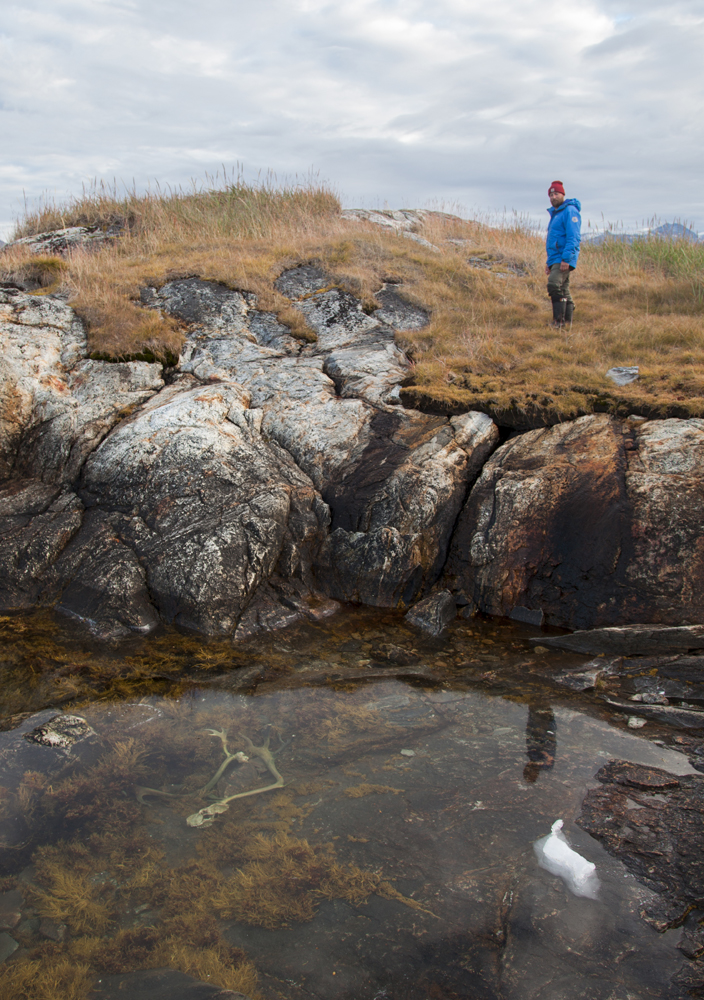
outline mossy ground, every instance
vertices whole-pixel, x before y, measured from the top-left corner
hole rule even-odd
[[[430,212],[417,232],[438,249],[434,250],[377,226],[342,217],[336,195],[319,185],[285,188],[234,183],[221,190],[120,197],[98,188],[67,206],[48,206],[20,222],[18,236],[66,225],[123,225],[123,236],[102,250],[39,262],[25,250],[9,250],[0,259],[3,278],[41,273],[40,285],[69,290],[72,303],[88,324],[90,350],[98,356],[174,358],[183,342],[183,332],[174,321],[139,306],[139,287],[193,274],[258,294],[261,308],[275,312],[303,340],[314,338],[300,314],[273,287],[283,269],[305,261],[317,261],[371,310],[382,281],[402,282],[402,294],[432,310],[430,326],[401,340],[415,363],[403,395],[406,404],[445,413],[481,408],[509,426],[530,426],[555,422],[595,411],[683,417],[704,415],[704,246],[658,239],[584,247],[571,284],[577,305],[573,327],[562,331],[548,328],[551,312],[545,289],[543,240],[520,226],[494,227]],[[620,389],[604,375],[611,366],[635,366],[641,370],[638,381]]]

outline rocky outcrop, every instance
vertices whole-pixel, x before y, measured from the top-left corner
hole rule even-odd
[[[483,414],[465,414],[450,420],[403,409],[397,388],[408,373],[408,360],[395,343],[396,329],[416,329],[428,322],[428,313],[407,301],[395,285],[379,290],[380,308],[372,316],[320,269],[307,264],[284,273],[276,285],[305,316],[316,342],[298,342],[274,316],[259,310],[254,296],[193,277],[142,290],[142,301],[187,323],[187,339],[178,368],[165,386],[160,366],[137,362],[118,364],[87,360],[84,329],[65,302],[4,290],[5,385],[15,404],[5,406],[0,443],[5,484],[0,494],[0,515],[5,517],[0,563],[5,570],[0,596],[5,609],[50,602],[106,637],[153,629],[161,619],[204,632],[245,638],[261,628],[280,627],[304,615],[315,618],[332,612],[340,599],[390,606],[411,602],[432,586],[442,569],[454,524],[470,486],[498,440],[498,429]]]
[[[306,474],[331,510],[331,530],[314,561],[316,584],[332,598],[388,606],[411,601],[436,580],[442,568],[454,523],[469,486],[498,440],[498,430],[484,414],[467,414],[452,420],[425,415],[399,407],[394,391],[408,373],[408,360],[395,344],[394,329],[414,329],[428,321],[428,313],[404,300],[394,286],[380,290],[381,308],[372,316],[364,313],[359,302],[317,267],[305,265],[283,273],[276,286],[301,311],[318,338],[313,345],[295,341],[273,317],[258,311],[252,297],[196,279],[176,281],[144,294],[144,301],[192,323],[180,368],[202,380],[229,380],[246,389],[266,440],[280,445]]]
[[[682,624],[704,621],[704,555],[700,527],[704,513],[704,421],[697,419],[621,423],[603,414],[513,437],[490,458],[473,490],[459,520],[444,575],[449,588],[464,591],[486,613],[508,616],[517,607],[544,613],[547,623],[576,629],[635,622]]]
[[[67,303],[51,295],[32,296],[11,288],[0,289],[0,335],[2,342],[0,433],[0,606],[10,610],[47,602],[86,621],[101,636],[152,630],[160,620],[243,639],[257,631],[331,613],[342,600],[387,607],[406,606],[431,593],[440,579],[461,606],[526,622],[584,629],[637,622],[680,626],[704,620],[704,552],[699,535],[704,503],[704,420],[617,421],[603,414],[513,436],[499,448],[499,430],[489,417],[476,411],[447,417],[404,408],[399,390],[411,367],[395,335],[428,324],[430,313],[406,298],[402,286],[389,283],[377,291],[378,308],[370,312],[319,266],[306,263],[282,273],[275,286],[307,320],[309,340],[296,340],[275,315],[260,310],[255,295],[192,277],[142,289],[142,303],[182,321],[187,338],[178,365],[168,370],[147,362],[111,363],[86,358],[86,331]],[[403,233],[418,221],[405,216],[390,221]]]
[[[240,386],[226,383],[202,386],[193,379],[194,387],[173,386],[159,394],[133,417],[122,422],[87,461],[80,492],[89,509],[111,510],[111,524],[144,566],[150,595],[163,619],[208,633],[231,634],[255,590],[271,577],[280,562],[283,575],[309,582],[312,557],[330,516],[310,481],[284,450],[264,441],[249,405],[249,397]]]
[[[121,233],[123,228],[119,223],[104,229],[98,226],[74,226],[42,233],[20,238],[8,244],[0,244],[0,249],[9,249],[13,247],[25,247],[35,254],[63,255],[73,250],[97,249],[114,239]]]
[[[31,477],[49,483],[71,482],[76,479],[87,457],[113,426],[163,386],[161,365],[138,362],[112,364],[86,359],[86,337],[83,325],[67,303],[49,296],[41,297],[0,289],[0,337],[2,344],[2,364],[0,368],[0,479],[22,476]]]

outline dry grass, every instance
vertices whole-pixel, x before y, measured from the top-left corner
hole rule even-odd
[[[573,329],[558,332],[548,327],[551,312],[545,289],[543,239],[518,226],[494,227],[431,212],[419,231],[439,252],[376,226],[343,218],[336,197],[323,186],[279,187],[269,183],[251,188],[238,181],[221,190],[161,193],[120,198],[98,187],[68,206],[48,206],[23,220],[16,235],[25,235],[68,225],[123,226],[123,237],[98,252],[75,252],[65,259],[31,257],[26,250],[12,249],[1,256],[0,272],[6,280],[34,275],[38,295],[63,286],[89,327],[89,349],[99,356],[172,358],[179,351],[184,335],[175,322],[139,305],[139,288],[145,284],[159,285],[176,276],[195,275],[258,294],[260,307],[274,312],[302,339],[313,339],[301,316],[272,286],[285,268],[304,261],[319,261],[341,286],[360,296],[370,310],[383,280],[401,282],[404,296],[432,310],[429,327],[402,339],[414,362],[413,374],[402,394],[406,404],[446,413],[480,408],[511,426],[533,426],[596,411],[687,416],[704,415],[704,246],[657,239],[584,247],[571,284],[577,305]],[[604,376],[611,366],[639,366],[639,381],[620,389]]]
[[[445,268],[448,275],[433,292],[425,281],[419,288],[434,307],[430,327],[408,337],[415,360],[414,384],[402,392],[407,403],[455,413],[470,408],[485,410],[507,425],[534,426],[597,411],[687,416],[704,415],[704,246],[654,239],[632,245],[613,243],[598,247],[585,245],[571,283],[577,304],[572,330],[557,331],[549,328],[550,306],[545,290],[543,239],[520,230],[464,226],[435,216],[424,226],[424,235],[439,246],[451,231],[471,241],[454,250],[445,249],[435,269]],[[633,365],[640,367],[639,381],[620,389],[604,376],[609,367]],[[469,273],[464,261],[475,254],[474,247],[497,258],[497,270]],[[523,266],[524,277],[500,275],[500,267],[512,264]],[[453,255],[457,269],[449,278]],[[442,302],[444,284],[449,291]]]

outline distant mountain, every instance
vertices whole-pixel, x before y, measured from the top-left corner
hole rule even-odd
[[[620,242],[632,243],[637,240],[655,237],[674,240],[683,239],[693,243],[704,242],[704,234],[699,234],[692,229],[678,222],[666,223],[654,228],[648,227],[630,231],[623,230],[615,231],[609,230],[596,233],[583,234],[582,241],[595,245],[601,245],[610,240]]]

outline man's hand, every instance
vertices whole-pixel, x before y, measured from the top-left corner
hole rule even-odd
[[[550,266],[546,265],[545,267],[545,271],[546,275],[549,275],[550,273]]]
[[[570,266],[568,262],[562,261],[560,264],[560,270],[563,272],[568,271]]]

